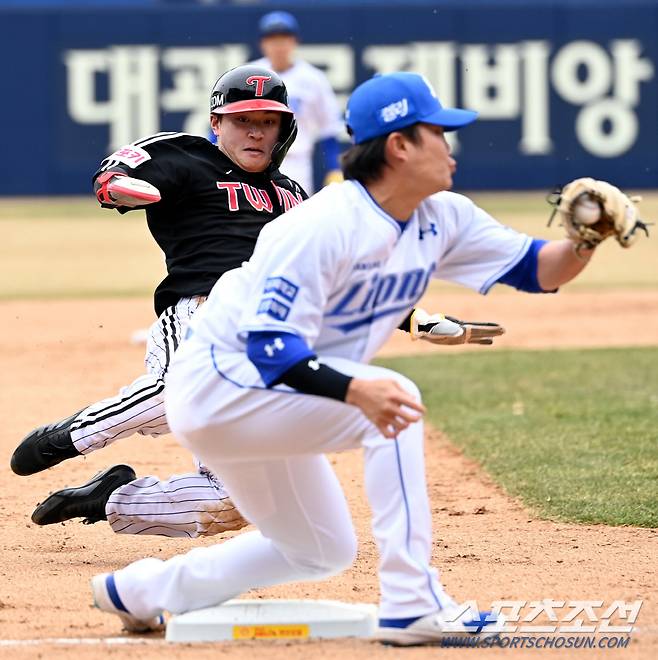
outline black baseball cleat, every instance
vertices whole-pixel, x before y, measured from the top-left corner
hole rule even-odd
[[[105,509],[108,500],[112,492],[118,488],[136,479],[136,472],[128,465],[115,465],[97,474],[86,483],[78,487],[66,488],[55,492],[48,496],[46,500],[38,505],[33,512],[31,518],[34,523],[40,525],[47,525],[62,522],[74,518],[84,518],[84,524],[91,524],[107,519]]]
[[[42,471],[70,458],[81,455],[74,445],[69,430],[72,423],[82,410],[67,418],[49,425],[39,427],[27,435],[13,453],[10,463],[11,468],[16,475],[26,476]]]

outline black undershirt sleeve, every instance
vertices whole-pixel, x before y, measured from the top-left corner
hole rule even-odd
[[[347,390],[352,378],[328,366],[318,362],[314,355],[310,358],[304,358],[282,374],[275,384],[282,383],[302,393],[322,396],[340,401],[345,401]]]

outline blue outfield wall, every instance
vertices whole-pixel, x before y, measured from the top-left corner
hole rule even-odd
[[[303,55],[326,70],[342,102],[356,85],[377,71],[408,69],[424,73],[444,103],[479,110],[480,120],[460,133],[454,147],[459,164],[456,185],[459,189],[548,188],[582,174],[607,179],[630,189],[658,187],[658,3],[638,0],[593,5],[589,1],[535,2],[524,8],[515,2],[464,2],[429,5],[410,2],[404,6],[346,7],[307,4],[293,6],[303,30]],[[0,9],[0,56],[4,64],[0,110],[2,154],[1,195],[72,194],[89,192],[90,177],[102,157],[127,142],[166,129],[206,134],[209,89],[222,71],[257,55],[256,23],[264,7],[166,5],[138,8]]]

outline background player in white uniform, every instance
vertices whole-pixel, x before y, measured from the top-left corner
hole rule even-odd
[[[325,169],[324,184],[342,180],[338,162],[339,148],[337,137],[344,130],[340,117],[337,100],[329,81],[323,71],[300,58],[296,53],[300,32],[298,23],[294,16],[288,12],[276,11],[265,15],[259,20],[260,47],[264,57],[254,63],[272,69],[280,75],[288,90],[290,104],[295,113],[299,130],[298,137],[286,156],[282,171],[301,184],[310,195],[315,190],[313,170],[313,155],[315,144],[319,143]]]
[[[402,375],[367,363],[421,296],[431,278],[443,278],[485,293],[498,281],[529,291],[552,291],[582,271],[594,250],[575,251],[572,240],[538,241],[501,225],[465,197],[449,192],[456,167],[443,133],[474,121],[475,112],[443,108],[424,78],[415,73],[396,73],[373,78],[357,88],[348,102],[347,122],[355,143],[342,159],[346,182],[328,187],[263,229],[250,262],[220,278],[206,304],[193,319],[187,339],[176,354],[168,382],[166,405],[170,426],[181,442],[221,475],[238,507],[259,530],[165,561],[145,558],[115,573],[95,576],[91,584],[98,607],[121,616],[128,626],[150,627],[163,610],[177,613],[217,604],[255,587],[327,577],[349,567],[356,555],[356,540],[343,493],[324,453],[362,447],[365,454],[365,483],[372,510],[374,535],[380,552],[380,639],[399,644],[431,642],[447,632],[494,634],[500,624],[472,612],[460,614],[430,565],[431,519],[424,477],[422,407],[418,388]]]
[[[274,70],[284,82],[288,91],[290,105],[294,112],[298,126],[298,134],[281,167],[283,172],[301,185],[310,196],[314,190],[313,156],[315,145],[319,143],[325,171],[324,184],[342,180],[338,163],[339,147],[337,137],[343,130],[336,97],[326,76],[323,71],[298,57],[296,53],[300,31],[298,22],[292,14],[282,11],[275,11],[264,15],[259,21],[260,47],[264,57],[255,61],[255,65]]]

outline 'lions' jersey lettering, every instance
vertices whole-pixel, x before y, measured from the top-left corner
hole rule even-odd
[[[392,273],[382,277],[376,273],[369,281],[365,280],[355,283],[333,309],[325,315],[331,317],[349,316],[371,310],[389,302],[393,303],[397,306],[402,302],[416,301],[420,298],[427,286],[432,273],[437,266],[433,263],[428,270],[416,269],[402,273]]]
[[[433,277],[458,283],[482,292],[521,259],[531,244],[531,238],[501,225],[465,197],[449,192],[438,193],[423,201],[404,225],[392,218],[353,180],[327,187],[300,206],[265,226],[259,237],[253,257],[243,267],[225,274],[217,283],[208,300],[193,321],[201,340],[217,345],[218,368],[240,384],[262,386],[258,372],[245,355],[243,341],[250,332],[278,332],[295,334],[321,357],[335,356],[363,362],[370,360],[419,300]]]

